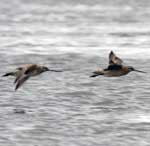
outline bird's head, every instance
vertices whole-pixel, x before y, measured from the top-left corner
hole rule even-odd
[[[41,69],[42,72],[50,71],[53,72],[64,72],[61,70],[49,69],[48,67],[42,66]]]
[[[135,67],[130,66],[128,66],[128,68],[129,72],[136,70],[133,68]]]
[[[42,72],[50,71],[49,70],[49,68],[44,66],[42,66]]]
[[[128,66],[128,68],[129,72],[134,71],[143,73],[147,73],[146,72],[138,70],[137,70],[133,67],[132,66]]]

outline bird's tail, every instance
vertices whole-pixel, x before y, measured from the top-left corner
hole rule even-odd
[[[4,77],[9,76],[13,76],[15,74],[12,72],[8,72],[10,73],[7,73],[1,76]]]
[[[93,75],[89,76],[92,77],[96,77],[100,75],[104,75],[104,73],[103,72],[98,70],[98,71],[93,72]]]
[[[95,77],[100,75],[98,74],[94,74],[89,77]]]

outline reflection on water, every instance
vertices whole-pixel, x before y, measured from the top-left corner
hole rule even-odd
[[[150,58],[149,45],[149,36],[150,32],[149,23],[149,3],[144,1],[140,2],[135,1],[125,2],[120,0],[114,1],[95,1],[92,3],[91,1],[81,2],[79,1],[73,2],[66,0],[63,3],[59,1],[30,1],[16,0],[12,1],[0,1],[0,40],[1,46],[0,50],[1,74],[11,70],[24,63],[36,63],[45,65],[51,68],[64,69],[66,72],[58,73],[44,73],[27,81],[17,92],[14,93],[13,78],[0,78],[0,127],[1,131],[0,136],[0,145],[4,146],[40,146],[46,146],[53,145],[64,146],[68,145],[75,146],[128,146],[132,145],[145,146],[149,144],[150,128],[150,116],[149,112],[150,108],[149,90],[150,82],[149,74],[131,73],[129,75],[118,78],[112,78],[100,77],[91,79],[89,77],[94,69],[106,67],[108,63],[108,54],[110,50],[114,50],[119,56],[123,58],[126,64],[132,65],[138,69],[150,72],[149,65]],[[26,111],[23,114],[14,112],[17,111]]]

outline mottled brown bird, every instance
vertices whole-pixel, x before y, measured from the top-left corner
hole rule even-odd
[[[121,64],[123,63],[122,59],[121,59],[115,55],[113,51],[111,51],[109,55],[109,64],[107,68],[105,69],[101,69],[93,72],[93,75],[89,76],[91,77],[95,77],[101,75],[109,77],[116,77],[125,75],[132,71],[140,72],[142,73],[146,73],[146,72],[134,69],[132,66],[126,66]]]
[[[3,77],[10,76],[15,76],[16,78],[14,82],[16,85],[15,90],[16,90],[28,79],[33,76],[35,76],[47,71],[59,72],[63,72],[60,70],[54,70],[50,69],[47,67],[34,64],[26,64],[20,67],[16,68],[16,70],[12,72],[9,72],[3,75]]]

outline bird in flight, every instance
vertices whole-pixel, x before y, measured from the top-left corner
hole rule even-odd
[[[89,76],[91,77],[95,77],[101,75],[109,77],[116,77],[125,75],[132,71],[140,72],[142,73],[146,73],[146,72],[138,70],[137,71],[134,67],[130,66],[127,66],[123,65],[123,63],[122,59],[121,59],[115,55],[115,54],[112,50],[109,54],[109,64],[107,68],[98,70],[93,72],[93,75]]]
[[[49,69],[49,68],[45,66],[41,66],[36,64],[24,64],[26,65],[22,65],[21,67],[16,68],[16,70],[12,72],[9,72],[3,75],[3,77],[9,76],[13,76],[17,78],[15,78],[14,84],[16,84],[15,91],[27,80],[31,77],[34,76],[35,76],[47,71],[58,72],[62,72],[61,70],[57,70]]]

